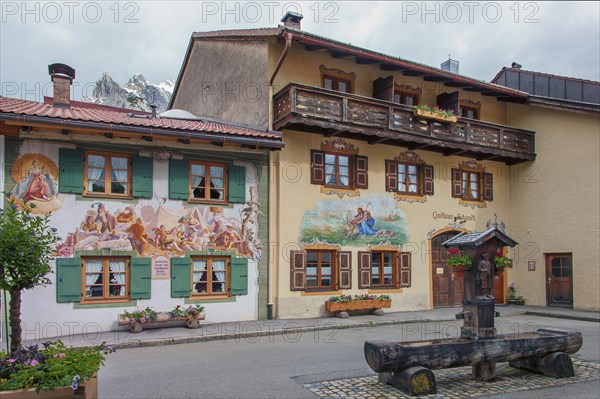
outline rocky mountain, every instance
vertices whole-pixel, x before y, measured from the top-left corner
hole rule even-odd
[[[142,110],[145,111],[151,111],[150,105],[157,105],[157,113],[164,112],[167,108],[175,84],[172,80],[168,80],[164,83],[154,84],[147,81],[142,74],[135,74],[122,88],[106,71],[97,82],[93,90],[92,96],[83,98],[83,101],[98,104]]]

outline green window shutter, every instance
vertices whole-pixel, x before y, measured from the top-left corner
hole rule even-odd
[[[244,258],[237,258],[233,257],[231,260],[231,295],[248,295],[248,259]]]
[[[130,262],[130,299],[151,299],[151,258],[132,258]]]
[[[170,159],[169,164],[169,198],[171,199],[188,200],[189,196],[189,162],[185,160],[180,160]]]
[[[171,258],[171,297],[174,298],[189,297],[191,294],[191,260],[188,256],[183,258]]]
[[[80,258],[56,258],[56,281],[57,303],[79,302],[82,296],[81,289],[81,267],[82,267]]]
[[[153,198],[153,159],[150,157],[144,157],[134,156],[133,159],[132,184],[133,197],[142,198]]]
[[[239,166],[231,164],[229,166],[229,180],[228,184],[229,198],[230,203],[246,203],[246,168],[243,166]]]
[[[83,191],[84,156],[83,151],[63,148],[59,148],[59,175],[58,179],[59,191],[61,193],[66,193],[81,194]]]

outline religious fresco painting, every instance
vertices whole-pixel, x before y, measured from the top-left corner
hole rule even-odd
[[[301,230],[301,241],[307,243],[316,241],[342,245],[357,246],[375,245],[384,243],[399,246],[407,241],[408,235],[405,224],[405,214],[398,206],[395,200],[384,194],[371,194],[352,200],[322,200],[318,202],[316,208],[306,211],[303,218]]]
[[[226,208],[207,206],[197,206],[175,209],[160,204],[156,205],[142,202],[135,205],[106,204],[99,201],[91,203],[90,208],[83,217],[79,227],[68,234],[64,242],[60,244],[57,250],[57,256],[70,257],[78,250],[101,250],[107,248],[115,250],[135,250],[139,257],[167,258],[184,256],[185,252],[194,250],[235,251],[238,256],[258,261],[262,253],[261,245],[254,232],[257,217],[260,213],[257,203],[250,201],[240,212],[234,208]]]
[[[19,157],[15,162],[11,171],[12,177],[16,183],[15,187],[10,191],[10,196],[17,206],[21,207],[25,204],[34,205],[31,214],[44,214],[58,210],[63,205],[64,197],[58,193],[58,187],[57,183],[58,169],[55,163],[50,159],[43,155],[34,153],[30,153]]]

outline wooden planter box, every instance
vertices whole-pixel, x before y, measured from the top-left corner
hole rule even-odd
[[[132,333],[136,333],[140,332],[143,328],[143,326],[151,326],[156,327],[163,323],[180,321],[185,322],[186,327],[194,329],[199,328],[200,324],[199,321],[205,319],[205,312],[201,311],[196,317],[172,317],[169,312],[157,312],[157,318],[155,321],[143,323],[143,324],[139,322],[131,323],[129,319],[122,317],[124,316],[119,314],[118,325],[122,326],[125,325],[129,325],[129,328]]]
[[[448,116],[442,115],[436,112],[429,111],[417,109],[413,109],[413,115],[418,116],[423,118],[436,120],[444,122],[457,122],[457,116]]]
[[[98,387],[97,378],[93,378],[81,384],[80,383],[76,391],[69,387],[62,387],[36,393],[35,389],[29,389],[9,391],[0,391],[0,397],[3,399],[65,399],[98,399]]]
[[[345,302],[334,302],[326,301],[325,303],[327,312],[331,312],[347,311],[358,310],[367,310],[385,308],[391,308],[391,299],[386,299],[384,300],[365,300]]]

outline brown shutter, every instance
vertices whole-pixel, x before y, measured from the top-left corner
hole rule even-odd
[[[462,174],[461,170],[453,168],[452,167],[451,173],[452,171],[452,197],[457,198],[462,198]]]
[[[398,179],[397,164],[395,161],[385,160],[386,176],[386,191],[398,192]]]
[[[355,188],[368,189],[368,158],[364,156],[355,156]]]
[[[493,175],[490,173],[484,173],[483,176],[483,198],[481,198],[485,201],[492,201],[493,199]]]
[[[392,102],[394,98],[394,76],[389,76],[384,78],[383,77],[376,79],[373,83],[373,98],[379,99]]]
[[[359,268],[359,288],[370,288],[371,284],[371,252],[358,252]]]
[[[305,255],[305,251],[296,251],[292,250],[290,253],[290,269],[291,282],[290,291],[302,291],[306,289],[306,276]]]
[[[316,184],[321,185],[325,184],[325,155],[324,151],[315,150],[311,150],[311,166],[310,164],[311,172],[311,184]]]
[[[351,259],[352,251],[343,251],[339,253],[339,288],[342,289],[352,289],[352,276]]]
[[[400,260],[400,287],[411,287],[411,252],[401,252],[399,256]]]
[[[422,166],[423,170],[423,194],[426,195],[433,195],[434,193],[434,167],[430,165],[425,165],[425,164]]]
[[[437,96],[437,104],[440,109],[445,110],[451,110],[455,115],[459,115],[459,91],[455,91],[450,93],[442,93]]]

